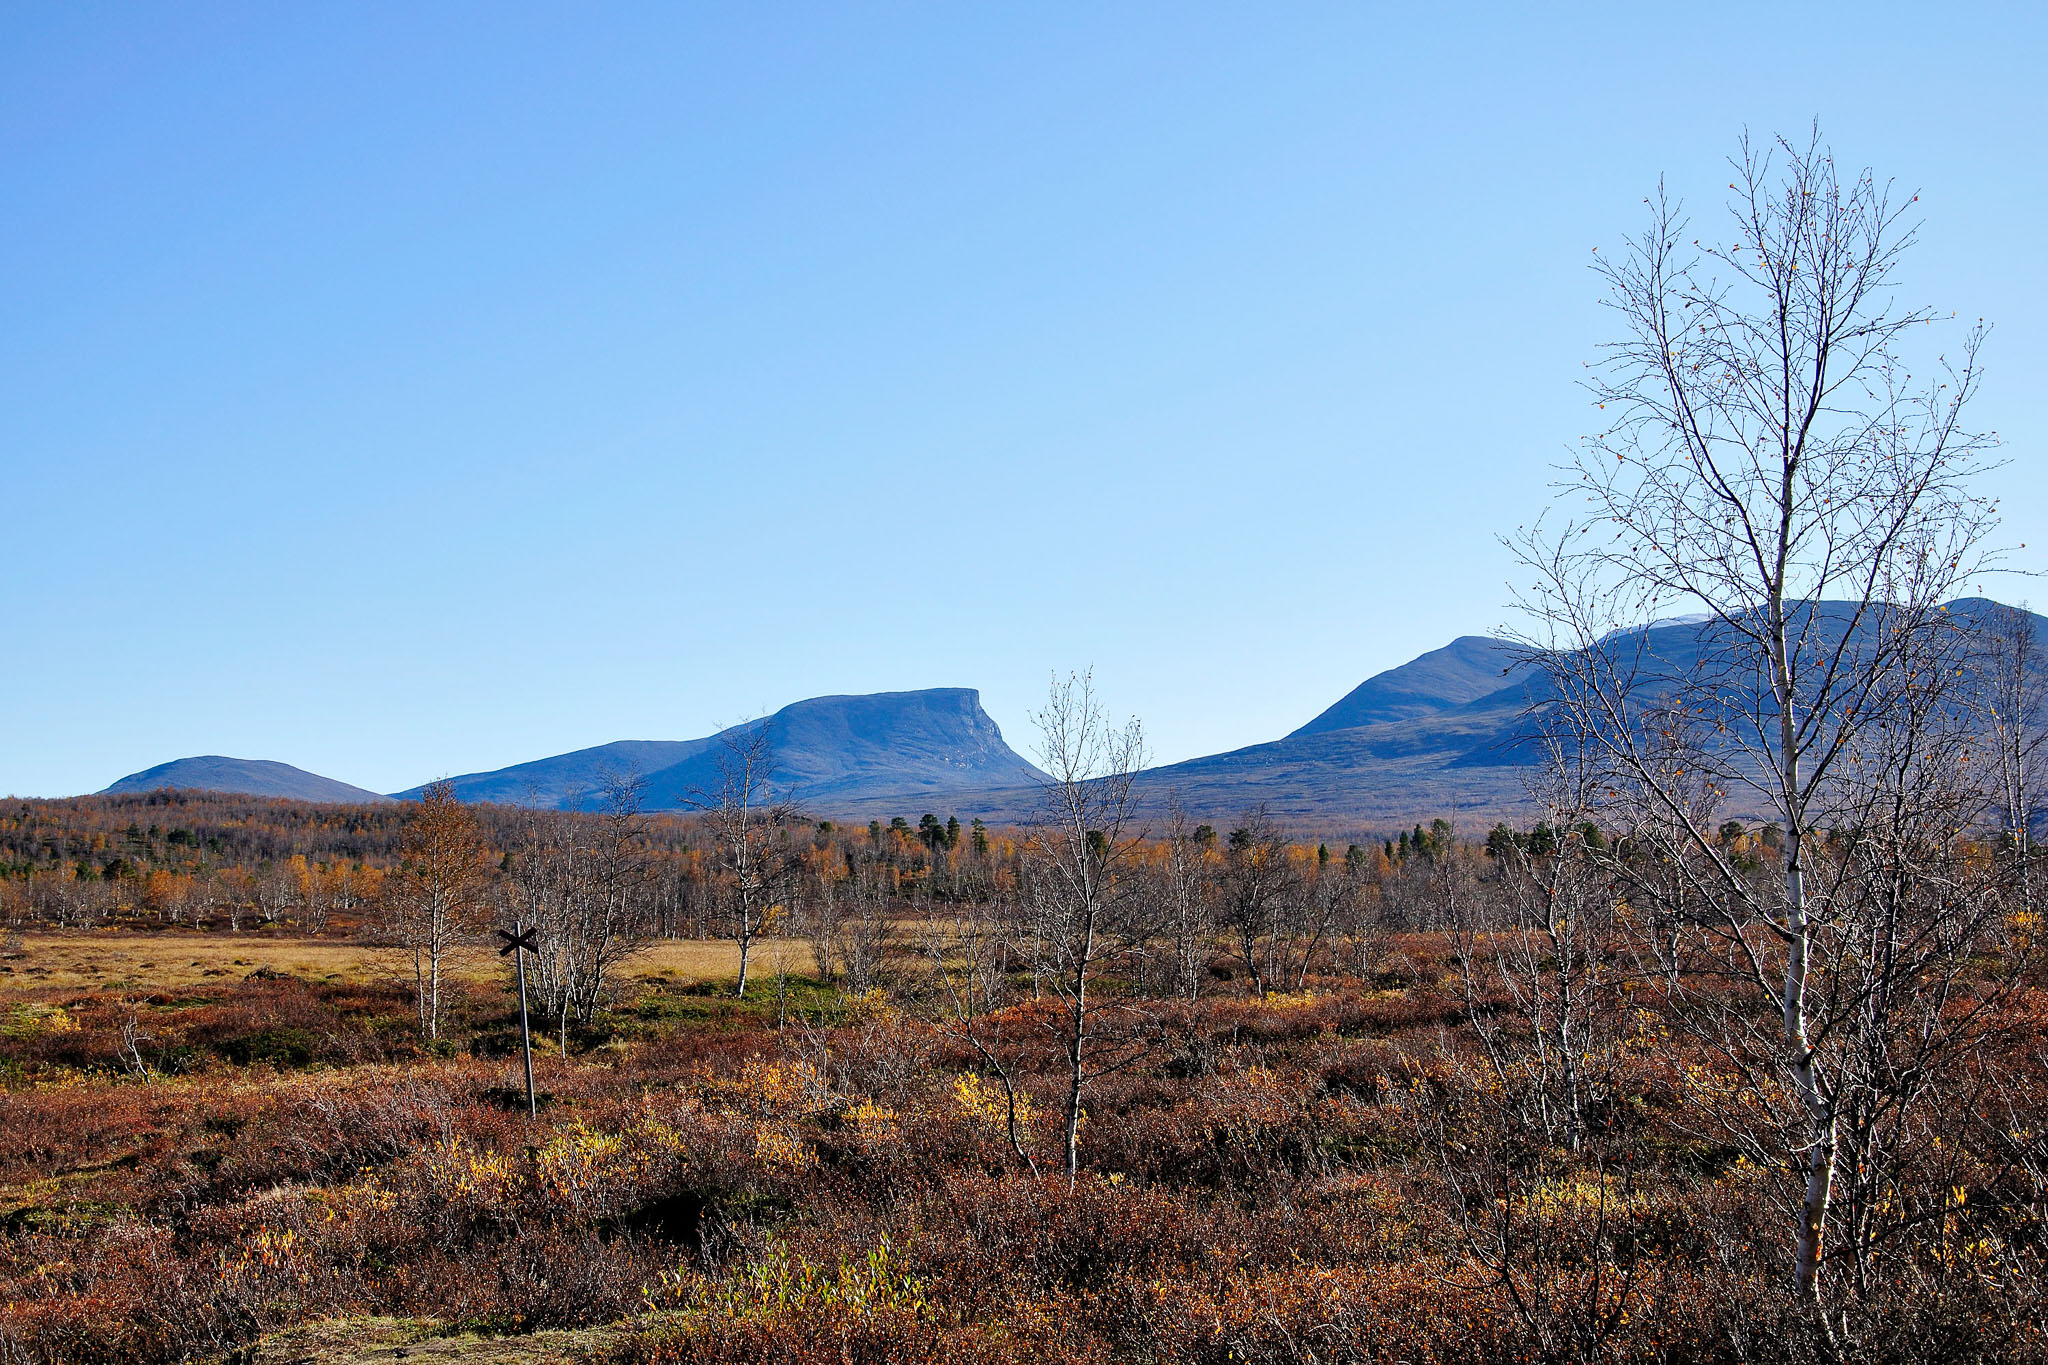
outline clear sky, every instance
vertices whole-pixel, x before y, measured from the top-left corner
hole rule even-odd
[[[1504,619],[1510,564],[1494,539],[1542,509],[1550,465],[1593,425],[1575,381],[1606,330],[1588,253],[1633,231],[1660,173],[1698,210],[1717,210],[1738,131],[1799,130],[1819,114],[1838,154],[1921,191],[1927,226],[1907,269],[1910,293],[1995,323],[1981,424],[2000,429],[2013,465],[1998,480],[2014,539],[2042,539],[2048,362],[2047,29],[2039,6],[1434,7],[1355,4],[251,5],[10,5],[0,12],[0,479],[6,502],[0,793],[66,795],[190,753],[277,759],[382,791],[619,738],[685,738],[817,694],[971,685],[1020,749],[1051,671],[1090,665],[1112,706],[1141,714],[1164,761],[1278,737],[1374,672]]]

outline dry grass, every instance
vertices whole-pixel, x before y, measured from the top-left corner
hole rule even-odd
[[[619,1326],[550,1331],[527,1335],[483,1337],[465,1333],[441,1335],[435,1323],[387,1318],[354,1318],[314,1323],[257,1342],[244,1358],[256,1365],[359,1365],[403,1359],[432,1362],[459,1361],[472,1365],[574,1365],[609,1358],[625,1333]]]
[[[0,998],[28,989],[175,989],[223,979],[239,979],[261,970],[314,980],[361,984],[410,977],[410,959],[400,951],[337,940],[195,931],[140,932],[111,930],[75,933],[32,933],[0,957]],[[737,945],[719,940],[684,940],[659,943],[627,965],[626,976],[688,982],[737,976]],[[497,980],[502,964],[494,950],[485,948],[460,951],[443,970],[459,979]],[[790,971],[801,970],[810,960],[793,945],[770,943],[757,949],[758,971],[774,971],[778,949],[785,951]]]

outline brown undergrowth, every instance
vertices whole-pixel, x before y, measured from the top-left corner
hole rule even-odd
[[[609,1030],[575,1035],[570,1056],[540,1055],[541,1118],[526,1118],[503,991],[485,981],[460,986],[446,1056],[419,1046],[402,986],[262,976],[178,988],[14,991],[0,1044],[0,1359],[137,1363],[227,1356],[307,1323],[384,1316],[495,1339],[614,1323],[601,1353],[635,1362],[802,1362],[1727,1360],[1800,1358],[1796,1313],[1779,1290],[1780,1224],[1759,1194],[1763,1178],[1686,1130],[1673,1044],[1634,1050],[1621,1104],[1580,1152],[1514,1149],[1494,1126],[1427,941],[1416,939],[1404,982],[1182,1004],[1146,1002],[1152,1052],[1090,1091],[1079,1177],[1034,1175],[1010,1150],[992,1088],[969,1049],[888,996],[729,1001],[658,983],[623,1001]],[[2040,1352],[2030,1304],[1961,1263],[1940,1293],[1900,1291],[1895,1356],[1934,1338],[1986,1359]],[[1057,1082],[1037,1065],[1041,1008],[1026,1001],[990,1023],[1025,1087],[1027,1146],[1051,1170]]]

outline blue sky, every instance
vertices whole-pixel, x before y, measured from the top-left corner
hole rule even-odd
[[[1592,425],[1576,378],[1606,332],[1588,254],[1634,230],[1660,173],[1700,212],[1714,211],[1739,130],[1801,129],[1819,114],[1838,154],[1921,191],[1927,227],[1906,274],[1912,295],[1995,323],[1980,424],[2000,430],[2012,463],[1995,483],[2016,540],[2048,512],[2038,453],[2048,366],[2045,26],[2038,7],[1467,8],[1351,5],[515,6],[508,5],[11,6],[0,12],[0,457],[8,609],[0,660],[9,695],[0,793],[66,795],[186,753],[278,759],[382,791],[618,738],[687,738],[811,694],[972,685],[1020,749],[1051,671],[1090,665],[1112,706],[1140,714],[1165,761],[1277,737],[1377,670],[1505,619],[1511,564],[1494,539],[1542,510],[1551,465]]]

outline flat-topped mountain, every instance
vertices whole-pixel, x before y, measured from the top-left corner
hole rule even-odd
[[[200,790],[328,803],[387,803],[393,798],[278,762],[215,756],[199,756],[175,760],[123,777],[104,789],[102,794],[140,793],[164,789]]]
[[[1488,695],[1405,718],[1328,730],[1299,730],[1281,739],[1146,770],[1136,778],[1141,801],[1153,816],[1162,812],[1171,796],[1197,821],[1231,820],[1253,807],[1264,806],[1273,817],[1299,830],[1389,828],[1446,815],[1462,824],[1513,816],[1525,803],[1524,765],[1533,758],[1520,743],[1530,699],[1529,682],[1518,676]],[[1008,789],[956,793],[951,813],[1001,823],[1029,821],[1042,809],[1042,789],[1022,785]],[[904,813],[907,807],[887,803],[845,807],[833,814]]]
[[[814,698],[792,704],[764,719],[688,741],[623,741],[450,780],[461,799],[561,807],[592,805],[607,782],[627,775],[641,779],[648,809],[686,809],[699,794],[715,792],[727,738],[760,725],[768,729],[774,757],[774,787],[805,803],[858,804],[880,793],[934,793],[1013,786],[1038,781],[1040,773],[1008,747],[996,722],[981,708],[978,690],[965,688],[940,688],[915,691]],[[420,788],[397,794],[416,798]]]

